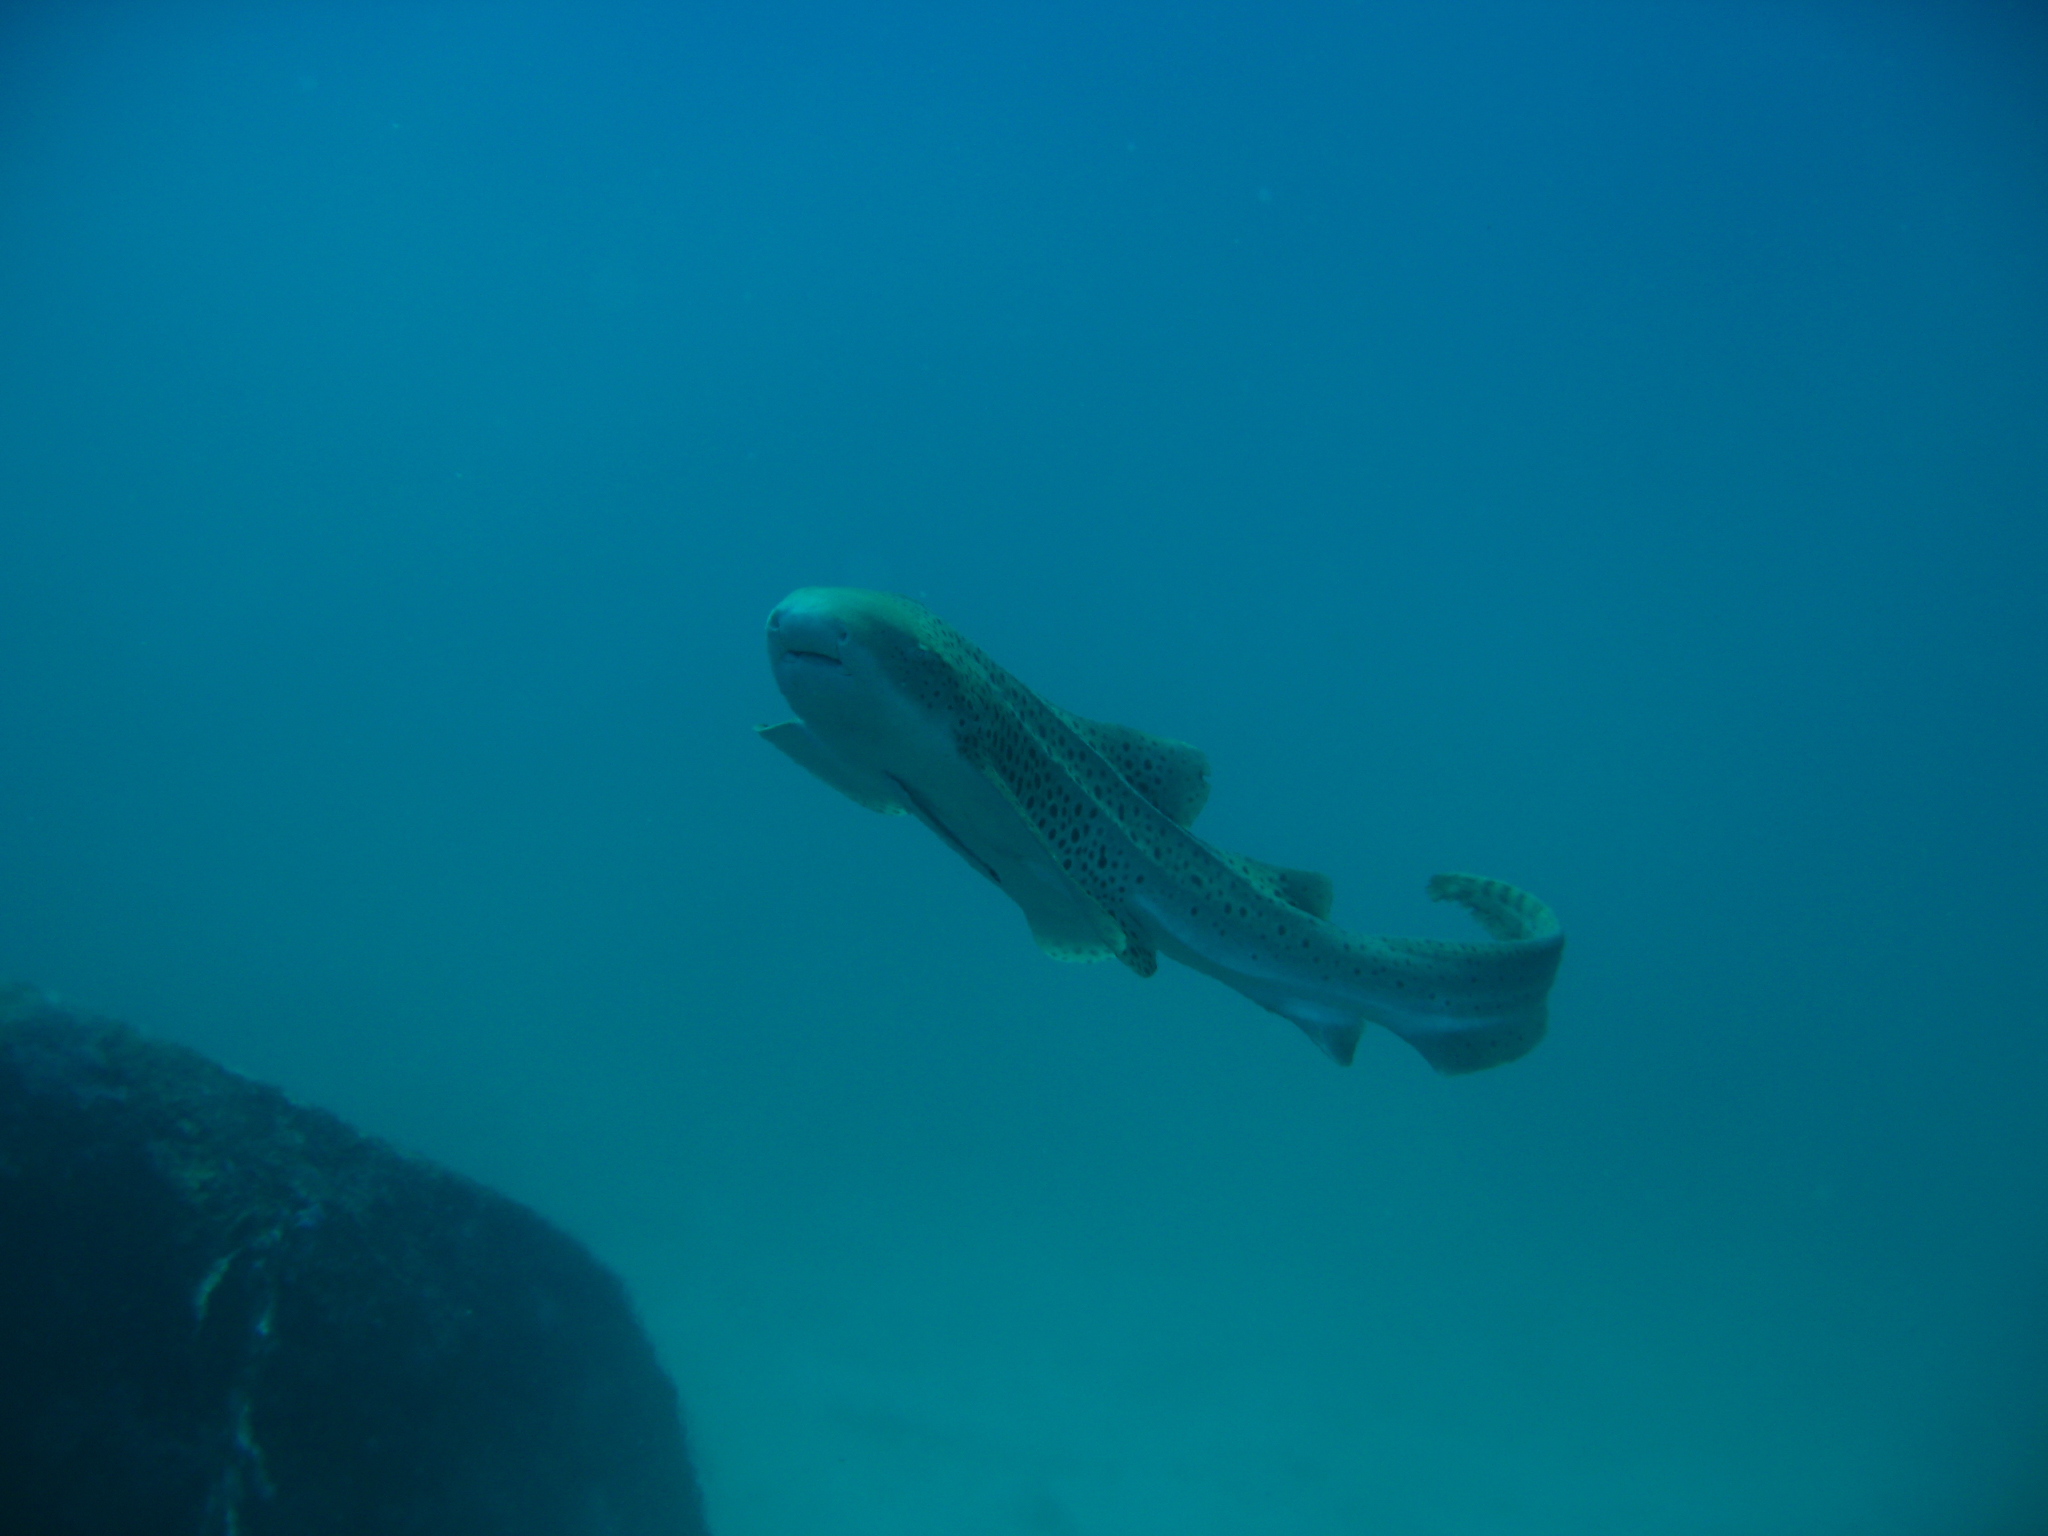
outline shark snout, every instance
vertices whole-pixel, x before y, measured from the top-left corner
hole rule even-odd
[[[795,592],[772,611],[767,624],[767,639],[772,666],[781,667],[785,662],[843,664],[843,648],[850,635],[844,623],[813,595],[813,588]]]

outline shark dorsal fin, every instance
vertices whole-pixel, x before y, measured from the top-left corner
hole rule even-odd
[[[1206,803],[1209,794],[1208,763],[1205,753],[1185,742],[1154,736],[1130,727],[1089,720],[1060,711],[1066,724],[1116,768],[1123,778],[1149,802],[1181,827],[1190,827]]]
[[[1240,855],[1222,854],[1223,859],[1242,876],[1267,894],[1321,920],[1328,920],[1334,901],[1333,885],[1328,877],[1319,873],[1269,864]]]

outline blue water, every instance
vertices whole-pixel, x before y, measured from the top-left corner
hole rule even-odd
[[[221,4],[14,4],[0,26],[0,971],[194,1046],[532,1202],[624,1273],[685,1396],[715,1524],[723,1536],[2035,1536],[2048,1511],[2048,32],[2032,7],[1942,3],[812,6]],[[915,594],[1051,700],[1206,748],[1216,787],[1201,828],[1222,847],[1331,873],[1346,927],[1456,934],[1421,888],[1443,868],[1500,875],[1555,904],[1571,934],[1548,1042],[1511,1067],[1444,1080],[1383,1031],[1340,1071],[1286,1023],[1194,973],[1048,962],[1008,903],[920,827],[845,802],[752,737],[780,717],[760,625],[786,590],[822,581]]]

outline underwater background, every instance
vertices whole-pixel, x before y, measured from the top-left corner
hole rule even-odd
[[[194,1047],[535,1205],[623,1273],[684,1397],[714,1527],[726,1536],[1487,1536],[2029,1536],[2048,1528],[2048,23],[2029,4],[1664,4],[86,4],[0,11],[0,972]],[[1289,1024],[1195,973],[1048,962],[1010,904],[918,825],[855,808],[752,736],[782,717],[760,631],[779,597],[812,582],[909,592],[1057,704],[1201,745],[1216,786],[1200,830],[1220,847],[1331,874],[1346,928],[1461,935],[1421,894],[1439,869],[1499,875],[1552,902],[1570,934],[1547,1041],[1523,1062],[1445,1079],[1382,1030],[1338,1070]]]

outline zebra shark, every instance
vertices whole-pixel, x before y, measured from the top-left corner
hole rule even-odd
[[[776,684],[799,718],[756,729],[772,745],[865,808],[915,817],[1019,905],[1040,947],[1061,960],[1116,959],[1149,978],[1162,954],[1210,976],[1294,1023],[1336,1063],[1349,1065],[1366,1022],[1388,1027],[1442,1073],[1466,1073],[1522,1057],[1545,1035],[1548,993],[1561,958],[1564,934],[1554,913],[1536,897],[1496,879],[1440,873],[1426,887],[1431,898],[1461,903],[1491,937],[1468,942],[1352,934],[1331,924],[1332,883],[1323,875],[1271,865],[1213,847],[1190,830],[1209,793],[1207,758],[1189,744],[1075,716],[1045,701],[922,605],[901,596],[850,588],[800,588],[770,613],[766,640]]]

